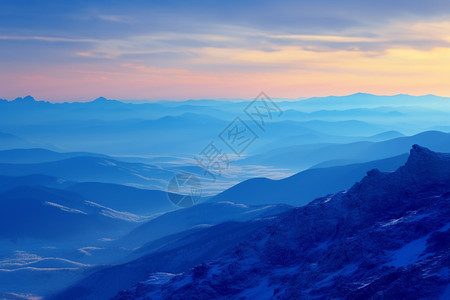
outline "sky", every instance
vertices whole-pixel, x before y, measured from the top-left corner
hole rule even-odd
[[[352,0],[282,1],[170,1],[109,1],[101,0],[79,1],[47,1],[0,0],[0,98],[11,99],[29,94],[39,99],[54,101],[87,101],[101,96],[112,99],[178,100],[216,98],[253,98],[262,90],[272,97],[289,98],[350,94],[362,92],[384,95],[401,94],[450,96],[450,1],[431,0],[421,1]]]

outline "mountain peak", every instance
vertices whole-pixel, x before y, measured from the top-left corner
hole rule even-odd
[[[372,177],[374,177],[379,176],[383,174],[379,169],[375,168],[376,169],[373,169],[367,172],[367,176]]]
[[[105,102],[109,101],[107,98],[103,97],[99,97],[96,99],[92,101],[95,102]]]
[[[434,161],[440,164],[439,162],[446,158],[446,155],[444,154],[434,152],[425,147],[419,146],[421,145],[414,144],[411,149],[410,151],[410,155],[407,162],[405,166],[408,167],[416,167],[422,165],[426,163],[430,167],[430,163]]]
[[[413,157],[423,157],[436,156],[436,153],[432,151],[425,147],[421,146],[417,144],[414,144],[411,149],[410,151],[410,155]]]
[[[360,182],[355,184],[349,191],[349,194],[357,195],[356,199],[364,199],[369,201],[362,202],[357,200],[361,205],[366,205],[371,208],[368,211],[376,212],[388,207],[393,210],[403,206],[412,208],[418,203],[414,204],[410,197],[405,197],[405,195],[413,195],[432,189],[437,190],[441,189],[442,194],[449,189],[450,167],[450,156],[447,154],[434,152],[424,147],[417,145],[413,145],[408,159],[405,165],[394,172],[388,173],[383,173],[377,170],[371,170],[367,174]],[[398,202],[401,198],[402,202]]]
[[[12,101],[15,101],[13,102],[29,103],[36,102],[36,101],[32,96],[28,95],[27,96],[22,98],[23,97],[19,97]]]
[[[356,92],[358,93],[351,94],[347,96],[356,96],[354,97],[361,96],[377,96],[369,93],[360,92]]]

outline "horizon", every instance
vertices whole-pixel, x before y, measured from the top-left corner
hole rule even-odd
[[[157,99],[153,100],[149,99],[119,99],[107,98],[103,96],[100,96],[85,100],[69,100],[61,99],[55,100],[39,99],[31,95],[27,95],[8,99],[0,97],[0,100],[4,100],[11,102],[30,97],[37,102],[47,102],[55,104],[58,103],[87,103],[102,99],[109,101],[117,101],[130,104],[137,104],[167,102],[207,101],[228,101],[237,103],[253,101],[256,97],[247,99],[243,98],[208,98],[186,99],[173,100],[163,99]],[[284,101],[289,102],[302,101],[317,98],[347,97],[361,95],[381,97],[396,97],[400,96],[421,97],[427,97],[450,98],[450,96],[444,96],[433,94],[422,94],[416,95],[403,93],[386,95],[387,94],[377,94],[362,92],[355,92],[355,93],[339,95],[314,96],[308,97],[285,98],[279,97],[269,97],[276,102],[282,102]]]

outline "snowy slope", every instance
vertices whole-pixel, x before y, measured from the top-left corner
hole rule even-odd
[[[256,230],[243,242],[217,259],[207,260],[195,267],[178,274],[166,275],[160,280],[160,273],[149,273],[146,278],[132,288],[119,293],[114,299],[331,299],[448,299],[450,288],[449,270],[450,264],[450,156],[432,152],[425,148],[415,145],[406,164],[393,173],[384,173],[373,169],[361,182],[354,185],[350,190],[316,200],[304,207],[298,208],[272,219],[270,223]]]
[[[42,187],[31,187],[21,186],[0,194],[0,238],[6,238],[14,240],[24,238],[34,238],[48,240],[69,240],[75,237],[82,237],[87,240],[90,238],[101,237],[106,233],[117,235],[121,232],[125,232],[136,226],[139,222],[144,221],[141,217],[130,213],[117,211],[87,200],[75,193],[66,191]]]
[[[196,227],[202,227],[215,225],[223,222],[234,221],[247,221],[259,217],[263,217],[277,214],[292,208],[287,205],[274,205],[252,206],[230,202],[218,202],[216,203],[204,203],[187,208],[166,213],[141,225],[117,241],[118,245],[129,248],[139,247],[148,242],[189,229]]]

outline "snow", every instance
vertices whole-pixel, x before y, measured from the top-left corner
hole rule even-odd
[[[403,221],[403,217],[397,219],[393,219],[381,225],[382,227],[386,227],[391,226]]]
[[[416,211],[412,211],[406,216],[399,218],[395,219],[391,219],[391,220],[385,223],[381,224],[381,227],[386,227],[390,226],[395,225],[398,223],[407,222],[416,222],[425,217],[429,216],[429,214],[417,214],[417,212]]]
[[[191,228],[191,229],[195,229],[206,228],[214,226],[215,225],[209,224],[200,224],[196,225],[192,227]]]
[[[276,205],[268,205],[258,208],[250,210],[245,212],[247,214],[249,214],[257,212],[261,212],[261,211],[269,209],[274,207]]]
[[[111,242],[115,240],[116,239],[110,238],[104,237],[106,238],[103,238],[97,239],[101,242]]]
[[[108,160],[104,160],[103,162],[99,162],[98,164],[104,166],[113,166],[113,167],[117,166],[117,164],[113,162]]]
[[[148,278],[148,279],[141,283],[152,285],[161,285],[166,283],[170,281],[173,277],[177,275],[177,274],[168,273],[162,272],[158,272],[156,273],[152,273]]]
[[[267,221],[274,220],[278,218],[278,216],[270,216],[268,217],[255,218],[250,221],[252,222],[254,222]]]
[[[332,195],[331,197],[328,197],[322,202],[327,203],[332,199]]]
[[[216,203],[219,204],[225,204],[238,207],[247,208],[248,208],[248,206],[244,204],[236,203],[229,201],[220,201]]]
[[[95,247],[84,247],[79,249],[78,250],[78,251],[88,256],[90,256],[93,254],[89,251],[101,250],[105,248]]]
[[[23,270],[46,271],[73,270],[89,267],[91,265],[84,264],[66,259],[62,258],[54,257],[41,257],[41,256],[23,251],[15,251],[14,257],[5,259],[0,262],[0,272],[14,272]]]
[[[123,212],[117,211],[112,209],[90,201],[85,201],[85,203],[91,206],[97,207],[102,209],[100,213],[100,214],[111,218],[118,219],[131,222],[141,222],[145,220],[147,220],[147,218],[143,217],[127,212]]]
[[[399,267],[403,267],[412,264],[416,263],[419,259],[420,255],[426,250],[426,242],[428,235],[427,236],[417,239],[411,242],[406,244],[401,248],[397,250],[392,252],[392,260],[385,265]]]
[[[16,293],[9,293],[4,296],[9,296],[13,297],[10,299],[16,299],[33,300],[40,300],[44,298],[30,294]],[[0,296],[1,297],[3,297],[1,293]],[[8,297],[9,298],[4,298],[6,299],[10,298]]]
[[[74,213],[77,213],[86,215],[88,214],[80,210],[75,209],[68,207],[55,203],[46,201],[44,204],[56,207],[62,210],[63,211]]]

